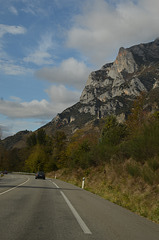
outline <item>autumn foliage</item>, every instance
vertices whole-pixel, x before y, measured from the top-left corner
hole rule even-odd
[[[95,131],[92,126],[91,130],[82,129],[75,132],[72,136],[68,138],[63,131],[56,131],[52,137],[48,136],[42,128],[30,135],[27,140],[27,147],[21,150],[15,149],[8,151],[1,146],[0,153],[0,165],[2,170],[5,169],[12,171],[23,171],[34,172],[41,170],[48,172],[66,168],[71,169],[88,169],[93,166],[96,167],[103,164],[116,161],[116,162],[123,161],[127,159],[131,159],[142,164],[148,164],[152,171],[159,171],[159,113],[149,114],[144,110],[146,96],[143,92],[134,102],[131,112],[127,120],[123,123],[119,123],[116,118],[117,117],[111,115],[101,120],[102,123],[98,129],[100,131]],[[133,172],[132,167],[128,167],[128,171]]]

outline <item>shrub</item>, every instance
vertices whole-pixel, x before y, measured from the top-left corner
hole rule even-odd
[[[136,135],[135,133],[130,140],[125,143],[125,147],[123,143],[123,145],[122,148],[129,157],[131,157],[137,161],[141,162],[143,163],[149,159],[159,155],[159,123],[155,122],[154,123],[145,125],[141,131],[136,131]]]
[[[140,166],[136,163],[129,163],[127,166],[127,171],[130,175],[134,177],[138,177],[141,176],[141,171]]]
[[[153,171],[146,165],[143,167],[142,176],[143,178],[145,182],[146,182],[151,185],[153,184],[155,179],[155,175]]]
[[[154,171],[155,171],[159,169],[159,156],[158,158],[156,157],[152,158],[154,159],[149,159],[148,162],[149,167]]]
[[[116,155],[117,151],[117,147],[112,145],[106,144],[102,142],[103,143],[99,143],[93,150],[93,154],[92,152],[93,158],[93,164],[96,166],[102,163],[109,162],[110,162],[111,158],[115,155]]]

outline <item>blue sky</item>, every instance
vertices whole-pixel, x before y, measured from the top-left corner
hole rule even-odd
[[[158,25],[159,19],[159,0],[56,0],[0,0],[0,108],[0,137],[4,138],[22,130],[29,130],[33,131],[52,120],[56,115],[77,102],[86,83],[88,76],[91,71],[101,68],[105,63],[114,61],[120,47],[129,47],[136,44],[152,41],[159,37],[159,29]]]

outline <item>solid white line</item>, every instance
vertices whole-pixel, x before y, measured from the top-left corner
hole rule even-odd
[[[82,229],[85,234],[93,234],[91,232],[84,222],[75,209],[68,199],[62,191],[60,191],[66,202],[71,210],[75,217]]]
[[[60,187],[55,183],[50,180],[58,189]]]
[[[77,221],[85,234],[92,234],[88,227],[87,226],[78,213],[69,200],[61,190],[60,192],[62,195],[67,204],[72,212]],[[52,183],[58,188],[59,188],[57,184],[53,182]]]
[[[2,195],[17,188],[20,186],[24,185],[26,183],[31,179],[29,177],[26,181],[12,188],[5,191],[1,193],[0,194],[1,195]]]

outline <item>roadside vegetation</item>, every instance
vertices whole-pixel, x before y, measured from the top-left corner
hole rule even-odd
[[[13,150],[9,152],[1,148],[0,155],[0,164],[9,170],[35,172],[41,169],[49,174],[47,176],[56,177],[80,186],[83,177],[85,177],[85,189],[97,194],[140,215],[159,223],[159,112],[149,113],[143,110],[145,98],[145,94],[141,94],[134,103],[131,113],[125,123],[119,123],[115,116],[109,116],[105,119],[101,119],[99,123],[99,131],[89,131],[84,129],[76,131],[74,135],[69,140],[63,131],[57,131],[53,137],[48,137],[43,129],[38,130],[37,133],[33,133],[27,140],[27,148],[20,150]]]

